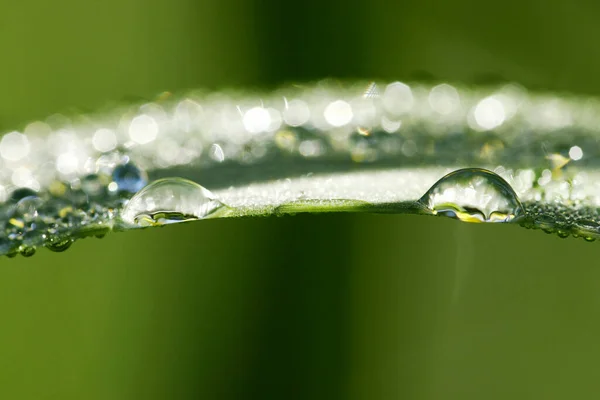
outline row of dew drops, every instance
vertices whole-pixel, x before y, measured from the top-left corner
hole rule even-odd
[[[29,188],[19,188],[13,192],[8,200],[1,206],[4,217],[4,229],[0,238],[0,253],[12,257],[16,255],[31,256],[36,253],[36,247],[43,246],[52,251],[60,252],[69,248],[75,239],[88,236],[102,237],[113,228],[120,212],[134,194],[141,191],[148,183],[147,174],[124,156],[120,164],[116,166],[110,174],[100,173],[87,175],[70,183],[54,181],[45,193],[39,193]]]
[[[148,184],[147,174],[125,157],[122,163],[116,166],[110,175],[96,174],[89,175],[70,185],[56,181],[43,196],[30,189],[24,188],[16,190],[4,206],[5,218],[4,236],[0,242],[0,252],[9,256],[19,255],[32,256],[39,245],[56,252],[67,250],[75,239],[88,236],[102,237],[110,230],[116,227],[122,229],[162,225],[200,219],[215,215],[218,210],[230,209],[211,192],[197,183],[181,178],[162,178]],[[535,204],[528,212],[508,182],[494,172],[478,168],[467,168],[454,171],[439,179],[414,205],[415,212],[448,217],[467,222],[520,222],[527,227],[539,227],[548,232],[556,233],[561,237],[580,236],[591,242],[599,227],[595,221],[585,219],[576,221],[569,227],[557,230],[552,222],[534,218],[537,211]]]
[[[453,171],[440,178],[414,205],[415,212],[452,218],[465,222],[481,223],[517,222],[528,228],[540,228],[547,233],[557,233],[562,239],[569,236],[582,237],[587,241],[594,241],[600,226],[597,222],[584,218],[569,221],[560,228],[556,227],[557,219],[547,220],[552,211],[541,209],[539,205],[533,204],[524,205],[508,182],[494,172],[480,168],[466,168]],[[229,208],[207,189],[192,181],[179,178],[167,178],[154,181],[134,195],[126,204],[121,214],[121,220],[132,226],[145,227],[201,219],[205,218],[224,208]]]
[[[14,191],[8,201],[0,207],[4,209],[5,221],[4,235],[0,237],[0,253],[13,256],[19,253],[25,256],[34,255],[37,246],[43,246],[55,251],[65,251],[76,238],[93,235],[100,237],[113,228],[125,228],[161,225],[205,218],[229,207],[222,202],[211,192],[194,182],[179,178],[160,179],[148,184],[147,175],[124,155],[112,171],[103,170],[68,183],[54,181],[43,194],[27,188],[21,188]],[[441,178],[415,203],[415,212],[425,211],[435,215],[445,216],[468,222],[502,222],[521,221],[525,227],[540,227],[548,232],[556,232],[560,237],[581,236],[592,241],[599,227],[592,219],[580,218],[559,229],[548,212],[533,204],[527,206],[528,213],[509,183],[494,172],[475,168],[456,170]],[[376,86],[371,85],[363,97],[371,98],[376,95]],[[487,115],[481,101],[478,116]],[[396,85],[391,87],[405,91],[407,87]]]

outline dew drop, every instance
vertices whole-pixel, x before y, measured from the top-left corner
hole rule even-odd
[[[22,199],[29,196],[34,196],[38,193],[37,192],[29,188],[19,188],[12,192],[10,199],[11,201],[16,203],[17,202]]]
[[[468,222],[509,222],[524,212],[523,207],[511,186],[502,178],[493,172],[484,169],[474,168],[467,168],[454,171],[448,174],[436,182],[419,201],[436,215],[442,215]]]
[[[62,252],[66,250],[71,246],[72,242],[73,242],[71,238],[65,237],[52,237],[46,242],[45,247],[54,252]]]
[[[600,232],[600,224],[594,221],[587,219],[579,219],[574,222],[575,231],[573,235],[575,237],[583,237],[586,241],[590,242],[594,241]]]
[[[596,233],[600,233],[600,224],[594,221],[585,219],[580,219],[575,221],[575,225],[580,229],[583,231]]]
[[[19,245],[18,251],[22,256],[26,257],[30,257],[34,255],[36,251],[36,249],[34,246],[30,246],[22,245],[20,247]]]
[[[84,177],[81,181],[81,189],[88,195],[94,197],[102,195],[105,190],[106,185],[102,181],[102,177],[96,174],[91,174]]]
[[[210,191],[194,182],[180,178],[165,178],[154,181],[132,197],[123,210],[121,217],[127,223],[140,226],[162,225],[204,218],[224,205]]]
[[[122,192],[136,193],[142,189],[147,183],[147,177],[145,173],[132,163],[129,162],[118,166],[114,170],[112,175],[113,181],[117,186],[117,191]]]
[[[38,217],[38,212],[39,208],[43,205],[43,201],[38,197],[34,195],[30,195],[32,196],[27,196],[20,199],[8,215],[13,219],[17,219],[25,221],[30,221]]]

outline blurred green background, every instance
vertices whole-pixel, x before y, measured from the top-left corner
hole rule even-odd
[[[385,215],[309,215],[283,218],[206,221],[80,241],[63,254],[40,251],[33,258],[0,259],[0,399],[536,399],[595,398],[600,394],[600,289],[599,244],[544,235],[512,226],[469,225],[437,218]],[[374,0],[360,3],[307,1],[190,0],[16,1],[0,0],[0,131],[23,128],[26,122],[72,108],[93,109],[115,100],[189,88],[266,87],[330,77],[395,80],[435,79],[474,83],[508,80],[533,88],[600,94],[599,3],[546,0],[487,2],[468,0],[423,2]]]

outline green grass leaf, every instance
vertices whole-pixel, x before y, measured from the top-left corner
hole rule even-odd
[[[108,232],[203,219],[327,212],[405,213],[447,216],[469,222],[511,222],[565,236],[573,235],[592,240],[600,235],[598,151],[600,100],[554,93],[530,93],[516,84],[492,87],[468,87],[441,85],[326,82],[262,93],[230,92],[206,94],[193,92],[177,96],[165,95],[142,104],[114,106],[93,114],[57,115],[28,124],[20,131],[7,132],[0,141],[1,172],[0,179],[1,220],[0,253],[32,255],[39,246],[56,251],[66,250],[74,240],[89,236],[102,236]]]

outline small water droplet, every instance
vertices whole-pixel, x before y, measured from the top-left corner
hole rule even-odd
[[[97,197],[102,195],[106,191],[105,187],[107,186],[107,182],[103,182],[102,177],[96,174],[91,174],[84,177],[81,181],[81,188],[83,192],[92,197]]]
[[[121,215],[122,219],[127,223],[140,226],[161,225],[204,218],[224,205],[210,191],[194,182],[180,178],[165,178],[153,182],[132,197],[125,207]]]
[[[509,222],[524,212],[523,207],[511,186],[502,178],[493,172],[484,169],[474,168],[467,168],[454,171],[448,174],[436,182],[424,195],[419,202],[431,210],[434,214],[447,216],[467,222]]]
[[[596,238],[591,236],[586,236],[585,235],[584,240],[588,242],[592,242],[596,240]]]
[[[22,233],[23,232],[9,232],[7,236],[9,240],[14,241],[19,241],[23,240]]]
[[[568,231],[560,230],[558,230],[557,233],[558,237],[563,238],[568,238],[569,236],[570,235]]]
[[[34,246],[30,246],[22,245],[20,247],[19,245],[18,251],[22,256],[26,257],[30,257],[34,255],[36,251],[36,249]]]
[[[65,237],[52,237],[46,242],[45,247],[54,252],[61,252],[66,250],[71,246],[72,242],[73,242],[71,238]]]
[[[141,170],[136,166],[130,162],[117,166],[114,170],[112,175],[113,181],[117,186],[117,190],[120,192],[124,192],[135,193],[141,190],[147,183],[147,176],[144,171]]]

